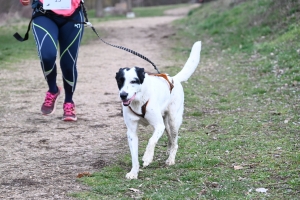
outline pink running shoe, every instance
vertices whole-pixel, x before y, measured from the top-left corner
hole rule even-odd
[[[61,92],[61,88],[59,86],[58,88],[58,92],[55,94],[53,94],[49,92],[46,93],[46,96],[43,104],[41,108],[41,111],[43,115],[49,115],[54,113],[55,111],[58,98]]]
[[[72,103],[66,102],[68,103],[64,103],[63,108],[64,112],[62,120],[65,121],[77,121],[76,113],[75,109],[75,105],[76,104]]]

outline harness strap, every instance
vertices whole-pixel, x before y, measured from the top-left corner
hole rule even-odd
[[[150,75],[164,78],[169,84],[170,86],[170,93],[171,93],[173,88],[174,88],[173,80],[172,79],[172,84],[169,80],[167,76],[167,74],[157,74],[147,73]],[[139,114],[134,111],[133,110],[130,106],[128,106],[131,111],[138,116],[139,116],[143,118],[144,118],[144,117],[146,113],[146,108],[149,101],[149,100],[141,107],[142,113],[143,114]]]
[[[174,87],[173,83],[174,83],[172,79],[172,83],[170,82],[167,76],[167,74],[151,74],[153,73],[149,74],[150,75],[164,78],[169,84],[170,86],[170,92],[171,94],[172,90]]]
[[[149,101],[149,100],[141,107],[142,113],[143,114],[139,114],[134,111],[133,110],[130,106],[128,106],[131,111],[138,116],[142,117],[143,119],[146,113],[146,108]]]

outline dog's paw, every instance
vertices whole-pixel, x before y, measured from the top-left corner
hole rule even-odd
[[[147,167],[152,161],[153,160],[153,156],[149,157],[150,156],[144,156],[142,160],[143,160],[143,167]]]
[[[170,165],[168,166],[173,165],[175,164],[175,160],[171,159],[167,159],[165,163],[167,164],[165,165]]]
[[[151,162],[143,162],[143,167],[147,167],[150,163]]]
[[[129,179],[137,179],[138,174],[130,172],[126,174],[126,178]]]

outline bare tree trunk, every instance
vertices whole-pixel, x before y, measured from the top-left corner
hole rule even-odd
[[[96,17],[103,17],[104,15],[103,8],[103,4],[102,0],[96,0],[96,8],[95,13]]]
[[[126,17],[129,18],[134,18],[135,17],[135,13],[133,12],[132,11],[132,0],[127,0],[127,10]]]
[[[132,0],[127,0],[127,13],[131,13],[132,11]]]

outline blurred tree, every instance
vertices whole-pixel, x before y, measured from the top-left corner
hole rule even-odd
[[[182,3],[188,3],[193,1],[193,0],[134,0],[130,0],[131,2],[132,7],[143,6],[148,6],[165,5]],[[124,0],[102,0],[103,9],[105,7],[112,6],[116,6],[114,5],[121,2]],[[85,4],[88,9],[94,9],[96,4],[97,3],[95,2],[99,0],[87,0],[85,2]],[[228,0],[231,1],[238,1],[236,0]],[[195,1],[197,1],[198,0],[194,0],[195,3]],[[127,0],[126,0],[124,1],[129,1]]]
[[[103,17],[104,15],[103,4],[102,0],[96,0],[96,12],[95,10],[96,17]]]
[[[175,4],[184,3],[188,3],[192,1],[190,0],[141,0],[143,1],[139,0],[132,0],[133,6],[138,6],[142,4],[144,6],[151,6],[166,5]]]
[[[186,3],[191,2],[191,0],[126,0],[129,7],[129,9],[133,7],[140,6],[147,6],[166,5],[171,4]],[[97,13],[96,11],[96,15],[102,16],[103,14],[103,8],[109,6],[115,6],[116,3],[119,3],[123,0],[85,0],[85,5],[87,9],[95,9],[99,12]],[[24,8],[19,1],[20,0],[0,0],[0,14],[4,14],[6,13],[20,11],[24,9]],[[245,0],[228,0],[233,2],[238,1],[247,1]],[[27,9],[31,6],[26,6]],[[207,0],[201,0],[204,1],[209,1]]]
[[[132,12],[132,1],[131,0],[127,0],[127,13]]]
[[[4,0],[0,0],[0,14],[12,12],[14,12],[21,9],[22,7],[21,3],[19,2],[21,1]]]

